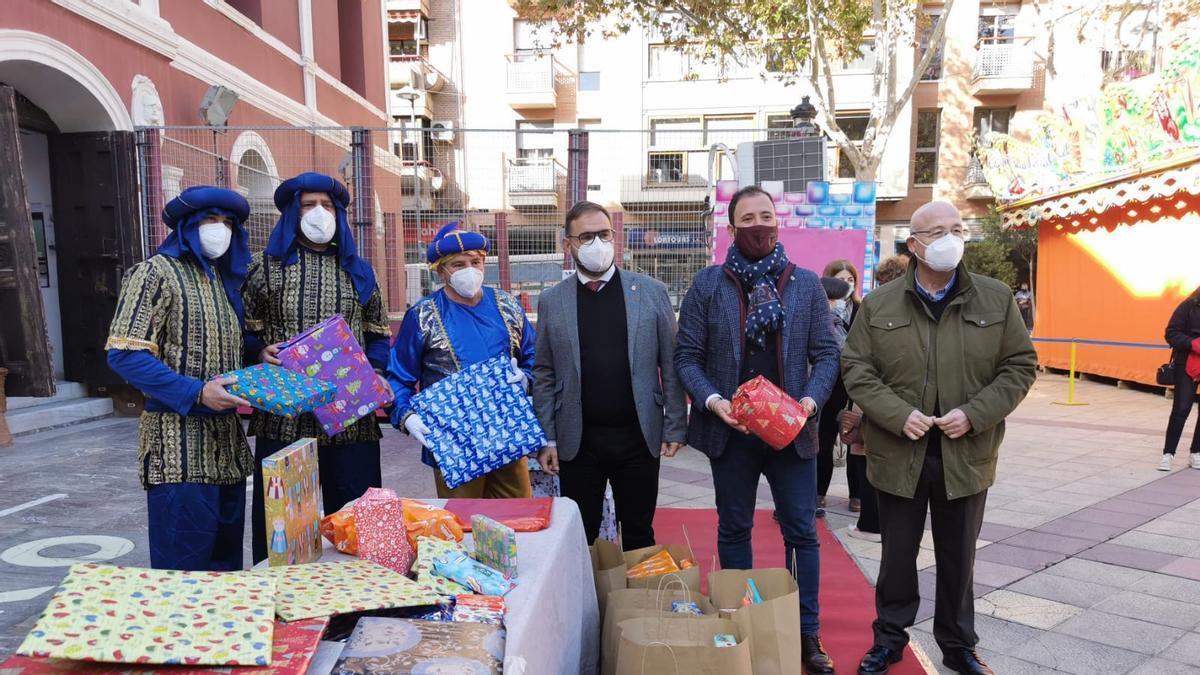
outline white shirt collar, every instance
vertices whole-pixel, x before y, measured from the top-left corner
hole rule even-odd
[[[588,276],[584,273],[577,269],[576,272],[576,277],[580,284],[586,285],[590,281],[596,280],[604,282],[606,285],[613,277],[617,269],[614,263],[603,275],[597,278],[593,278]]]

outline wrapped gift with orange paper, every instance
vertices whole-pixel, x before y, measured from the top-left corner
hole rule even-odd
[[[681,569],[669,552],[664,549],[628,569],[626,574],[627,578],[637,579],[677,572]]]
[[[793,442],[805,425],[807,418],[800,404],[771,382],[761,375],[739,386],[731,401],[733,417],[751,433],[776,450],[781,450]]]
[[[458,542],[463,539],[463,529],[456,516],[447,510],[426,504],[416,500],[402,499],[403,513],[403,519],[410,545],[415,551],[417,546],[417,537],[423,536]]]

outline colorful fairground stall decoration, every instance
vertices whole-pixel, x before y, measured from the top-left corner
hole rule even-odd
[[[1006,227],[1037,227],[1038,236],[1034,339],[1077,339],[1077,371],[1153,385],[1157,366],[1168,359],[1163,330],[1175,306],[1200,284],[1200,40],[1175,42],[1164,54],[1164,67],[1154,74],[1130,81],[1110,84],[1091,99],[1073,102],[1041,116],[1028,142],[998,134],[990,135],[981,154],[987,179],[998,200]],[[1070,367],[1070,343],[1037,341],[1040,362],[1045,366],[1064,369]],[[1082,341],[1121,343],[1097,345]],[[1163,344],[1162,350],[1145,346]]]

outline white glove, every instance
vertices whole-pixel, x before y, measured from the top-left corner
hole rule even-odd
[[[410,436],[416,439],[423,446],[428,447],[425,435],[431,431],[418,415],[414,413],[409,415],[405,421],[404,426]]]
[[[508,384],[520,384],[527,394],[529,390],[528,379],[524,372],[520,369],[516,357],[510,358],[511,366],[511,371],[507,377]]]

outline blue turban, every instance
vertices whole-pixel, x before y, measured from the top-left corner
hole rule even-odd
[[[486,254],[490,249],[489,242],[485,236],[477,232],[460,230],[460,221],[452,221],[441,228],[427,248],[427,262],[432,265],[437,263],[441,258],[460,253],[476,250],[481,250]]]
[[[348,220],[346,210],[351,196],[343,184],[330,176],[313,172],[306,172],[292,178],[279,185],[274,194],[274,201],[281,214],[271,233],[265,253],[280,259],[285,267],[298,261],[300,221],[300,194],[308,192],[326,193],[334,203],[337,228],[331,243],[335,247],[341,267],[349,273],[360,302],[365,305],[377,287],[376,275],[368,262],[359,256]]]
[[[190,256],[199,264],[211,280],[214,276],[213,263],[219,269],[224,290],[240,321],[245,317],[240,290],[245,279],[250,258],[247,234],[243,226],[250,213],[250,207],[245,198],[231,190],[209,186],[192,186],[164,206],[161,219],[172,230],[156,251],[160,254],[176,258]],[[199,226],[204,218],[213,215],[228,216],[233,220],[234,226],[229,248],[217,261],[210,261],[203,256],[199,235]]]

